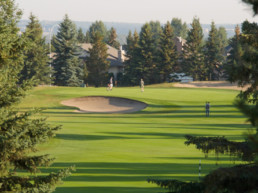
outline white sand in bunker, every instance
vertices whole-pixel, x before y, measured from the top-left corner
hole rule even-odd
[[[61,102],[61,104],[68,106],[76,107],[80,109],[76,112],[87,113],[93,112],[96,113],[127,113],[139,111],[147,107],[147,104],[139,101],[124,98],[116,97],[95,96],[89,96],[87,97],[75,98],[67,100]]]

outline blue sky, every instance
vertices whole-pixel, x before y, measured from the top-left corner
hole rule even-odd
[[[245,4],[240,0],[17,0],[15,1],[19,8],[23,10],[23,19],[28,19],[29,15],[31,12],[38,17],[39,20],[62,20],[65,14],[68,14],[71,19],[75,21],[92,21],[101,20],[105,22],[116,22],[139,23],[144,23],[152,20],[156,21],[157,20],[163,23],[170,20],[175,17],[180,18],[185,22],[191,23],[193,17],[197,16],[203,24],[209,24],[213,21],[218,24],[240,24],[246,19],[252,22],[258,22],[258,16],[254,17],[250,7]]]

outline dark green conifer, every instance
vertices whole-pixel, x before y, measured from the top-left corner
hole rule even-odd
[[[144,80],[144,82],[148,84],[150,83],[154,83],[156,77],[154,73],[156,72],[157,66],[155,59],[155,41],[153,37],[153,33],[151,27],[149,23],[145,23],[141,29],[139,43],[140,48],[140,52],[139,65],[140,75]]]
[[[192,28],[189,30],[186,44],[184,45],[183,52],[183,66],[184,72],[188,74],[194,78],[194,80],[206,80],[207,78],[207,71],[204,60],[203,41],[203,32],[198,18],[194,18],[192,24],[191,23]]]
[[[136,30],[135,31],[133,35],[130,30],[129,33],[127,37],[127,41],[126,52],[127,59],[125,62],[125,80],[127,80],[127,84],[132,85],[139,85],[139,82],[142,77],[141,73],[140,64],[140,55],[139,40],[139,36]]]
[[[175,36],[172,28],[169,22],[167,22],[163,29],[163,33],[161,39],[161,54],[160,58],[161,58],[159,65],[159,73],[161,77],[161,81],[163,82],[169,79],[170,74],[173,72],[175,72],[175,68],[177,63],[178,57],[178,55],[176,51],[175,40]]]
[[[94,41],[95,33],[99,33],[100,35],[104,37],[103,40],[103,41],[107,43],[108,37],[108,31],[106,27],[102,21],[97,21],[93,23],[92,23],[89,29],[90,41],[92,43]]]
[[[85,37],[83,33],[82,28],[79,28],[77,37],[78,43],[85,43]]]
[[[103,42],[103,38],[104,38],[101,34],[97,32],[93,37],[92,44],[92,48],[89,49],[89,56],[86,61],[87,69],[89,73],[87,80],[87,82],[96,86],[96,87],[105,85],[107,83],[108,69],[111,63],[107,60],[108,56],[107,50],[108,50],[106,43]]]
[[[219,80],[219,79],[222,75],[222,67],[224,58],[223,55],[221,48],[222,40],[219,39],[219,34],[214,22],[212,22],[211,26],[211,30],[210,30],[208,39],[206,43],[206,50],[205,59],[207,67],[208,79],[211,80]]]
[[[182,23],[182,20],[178,18],[173,18],[171,22],[171,25],[174,31],[175,35],[175,36],[184,38],[185,39],[187,38],[188,28],[186,23],[184,23],[186,22]]]
[[[117,36],[116,30],[112,27],[111,28],[108,34],[109,34],[108,37],[108,45],[109,45],[117,49],[119,49],[120,45],[120,43],[116,40]]]
[[[47,54],[48,54],[48,47],[45,42],[45,38],[43,38],[43,31],[41,26],[39,22],[35,16],[31,14],[30,17],[30,21],[26,28],[24,35],[25,36],[28,43],[28,45],[25,50],[24,53],[25,57],[24,58],[24,66],[21,72],[21,81],[24,80],[34,78],[37,84],[50,84],[51,82],[50,73],[49,58]]]
[[[56,52],[56,54],[53,61],[55,84],[59,86],[79,86],[82,84],[83,80],[83,66],[81,61],[79,60],[78,55],[78,49],[77,32],[75,24],[68,18],[68,15],[65,15],[65,17],[58,30],[56,37],[53,42]]]
[[[19,75],[24,63],[23,58],[24,50],[30,44],[27,44],[26,37],[18,35],[19,30],[17,24],[21,16],[21,11],[16,8],[13,0],[0,0],[0,72],[0,152],[0,192],[29,192],[33,193],[40,192],[44,193],[53,192],[57,183],[64,177],[69,174],[69,170],[63,170],[59,172],[40,176],[42,175],[35,174],[40,171],[40,167],[49,166],[53,159],[48,155],[35,155],[38,145],[46,142],[55,135],[55,131],[61,128],[59,127],[53,127],[46,123],[45,119],[39,119],[31,116],[36,112],[18,112],[17,105],[25,95],[27,90],[31,88],[32,84],[31,80],[26,80],[20,83],[19,82]],[[22,175],[19,171],[23,171]]]
[[[90,32],[88,30],[86,33],[85,39],[85,43],[90,43],[91,41],[90,36]]]

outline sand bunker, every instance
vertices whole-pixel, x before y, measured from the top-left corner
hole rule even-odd
[[[91,96],[87,97],[75,98],[67,100],[61,102],[61,104],[68,106],[76,107],[80,109],[78,112],[91,113],[89,112],[100,113],[127,113],[139,111],[147,107],[147,104],[139,101],[124,98],[114,97],[94,96]]]

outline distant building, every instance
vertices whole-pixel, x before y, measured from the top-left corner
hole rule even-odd
[[[175,40],[176,49],[178,53],[182,53],[183,47],[186,42],[186,40],[180,37],[175,37],[174,42]]]
[[[108,71],[109,73],[113,73],[115,79],[117,78],[117,74],[121,72],[123,72],[124,66],[123,62],[126,60],[125,53],[126,52],[122,49],[122,45],[119,50],[115,48],[108,45],[107,44],[108,50],[107,49],[108,56],[107,60],[110,61],[110,67]],[[84,44],[80,44],[81,49],[82,47],[82,51],[80,54],[80,58],[87,59],[85,58],[89,57],[89,49],[93,47],[92,46],[90,43],[82,43]]]
[[[229,45],[225,47],[225,51],[224,56],[228,57],[229,55],[230,57],[230,53],[233,49],[234,48],[230,45]]]
[[[124,61],[127,60],[125,53],[121,45],[120,48],[121,49],[117,49],[108,45],[107,44],[108,50],[107,49],[108,56],[107,60],[110,61],[110,66],[108,72],[109,73],[113,73],[115,79],[117,78],[117,74],[124,71]],[[90,43],[84,43],[79,45],[81,49],[79,57],[83,59],[86,59],[88,56],[89,58],[89,49],[93,47],[92,46]],[[183,47],[186,42],[186,40],[180,37],[176,37],[175,40],[176,49],[178,53],[182,53]]]

